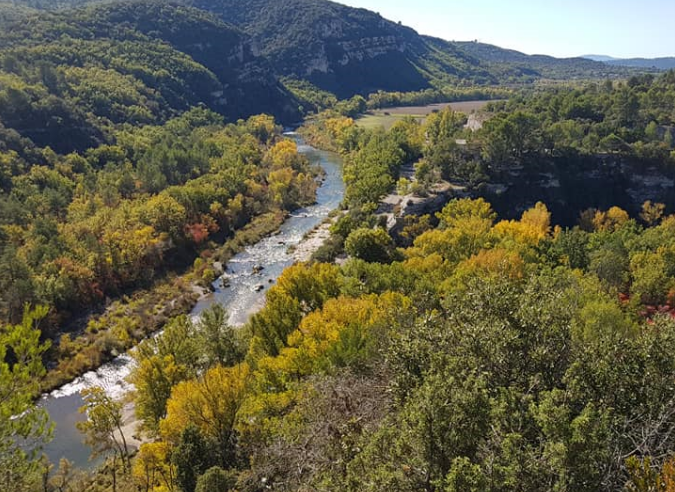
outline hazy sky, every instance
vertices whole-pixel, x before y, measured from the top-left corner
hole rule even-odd
[[[415,28],[418,32],[451,40],[475,40],[514,49],[530,54],[540,53],[563,57],[590,54],[598,54],[619,57],[639,57],[675,56],[675,0],[381,0],[337,0],[338,2],[375,11],[387,18]]]

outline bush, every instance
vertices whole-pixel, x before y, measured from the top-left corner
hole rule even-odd
[[[219,467],[215,466],[206,471],[203,475],[199,477],[195,490],[195,492],[226,492],[233,489],[236,485],[237,481],[237,475],[235,471],[226,471]]]
[[[352,232],[347,239],[345,245],[346,252],[351,256],[368,262],[385,263],[391,261],[394,246],[393,241],[384,229],[380,228],[374,229],[361,228]]]

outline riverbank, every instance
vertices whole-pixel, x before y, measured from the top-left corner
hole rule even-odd
[[[122,409],[122,419],[123,425],[120,427],[124,437],[124,440],[118,431],[114,433],[114,437],[119,443],[123,445],[126,443],[127,449],[132,454],[138,451],[143,443],[151,441],[150,439],[139,430],[140,421],[136,418],[135,411],[135,406],[133,402],[127,402]]]
[[[292,135],[298,142],[298,151],[309,158],[311,163],[322,166],[326,172],[316,194],[316,203],[286,215],[271,217],[251,225],[241,231],[231,242],[205,259],[201,268],[217,270],[218,274],[211,276],[211,291],[205,296],[199,296],[192,308],[181,312],[194,318],[214,304],[222,304],[230,314],[229,322],[233,325],[240,325],[246,322],[250,314],[264,305],[266,292],[287,267],[298,261],[292,250],[301,248],[305,260],[322,244],[317,237],[308,233],[324,222],[331,212],[339,207],[344,196],[344,184],[342,178],[342,160],[339,155],[317,150],[305,144],[299,136]],[[117,398],[121,398],[132,389],[125,379],[133,367],[133,359],[125,353],[53,392],[40,402],[56,424],[55,439],[44,450],[52,462],[57,463],[64,456],[79,467],[89,468],[93,465],[88,460],[90,450],[83,445],[81,436],[76,429],[77,420],[85,418],[76,410],[84,404],[79,394],[82,389],[98,385]],[[136,423],[131,406],[125,406],[125,437],[136,434]],[[183,288],[192,293],[189,282]],[[217,277],[223,272],[224,283]]]
[[[330,237],[330,228],[336,220],[336,217],[327,219],[309,232],[303,238],[298,244],[293,247],[291,253],[296,262],[309,262],[312,256]],[[135,417],[135,407],[133,402],[126,402],[123,408],[123,425],[122,429],[128,447],[130,451],[139,449],[142,444],[150,441],[150,438],[139,430],[141,422]],[[256,313],[263,308],[265,303],[263,298],[262,301],[251,305],[246,312],[248,317]],[[116,432],[115,437],[121,442],[121,436]]]
[[[335,216],[326,220],[307,234],[303,239],[292,251],[293,256],[297,262],[301,263],[310,261],[312,257],[326,242],[331,237],[331,233],[330,229],[337,219]]]
[[[135,346],[144,339],[162,330],[171,318],[190,312],[204,296],[210,293],[211,282],[223,272],[214,267],[215,263],[225,263],[234,255],[278,230],[288,215],[281,212],[273,212],[256,216],[222,245],[204,250],[201,255],[209,261],[198,260],[183,274],[173,274],[157,282],[153,287],[139,291],[111,302],[101,314],[93,314],[87,319],[77,338],[73,340],[69,334],[62,335],[59,344],[54,348],[62,355],[54,367],[50,368],[41,386],[42,394],[58,392],[62,387],[74,382],[88,372],[94,371]]]

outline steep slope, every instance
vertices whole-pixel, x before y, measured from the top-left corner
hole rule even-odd
[[[428,88],[437,83],[499,83],[499,77],[486,68],[482,62],[453,45],[441,40],[423,37],[408,27],[386,20],[376,13],[324,0],[177,0],[177,1],[214,14],[226,23],[235,25],[253,37],[260,47],[261,54],[269,60],[278,74],[307,81],[322,89],[330,91],[341,97],[348,97],[357,93],[366,94],[379,90],[390,91],[414,91]],[[97,0],[18,0],[34,8],[55,9],[89,3]]]
[[[223,19],[240,27],[255,38],[260,44],[262,54],[266,56],[280,74],[308,80],[319,87],[329,90],[343,97],[378,90],[412,91],[430,87],[432,80],[440,76],[450,79],[460,78],[479,81],[494,81],[490,74],[480,66],[479,62],[459,51],[442,53],[431,46],[413,30],[385,19],[375,13],[362,9],[357,9],[324,0],[187,0],[195,7],[213,12]]]
[[[9,13],[0,17],[0,101],[0,121],[42,146],[48,145],[59,151],[88,148],[107,141],[105,120],[113,124],[159,122],[192,106],[203,104],[232,120],[263,112],[270,113],[283,121],[296,121],[299,116],[295,99],[277,80],[270,65],[259,56],[251,39],[239,30],[202,11],[184,6],[167,5],[162,2],[116,4],[55,13],[15,12],[11,7],[0,10]],[[44,127],[51,121],[55,121],[49,130]]]
[[[296,121],[299,116],[297,105],[290,94],[277,80],[270,65],[265,58],[261,57],[253,40],[237,29],[218,20],[205,12],[191,8],[164,4],[160,2],[118,4],[96,8],[90,15],[96,27],[103,21],[105,34],[114,36],[120,27],[128,25],[144,35],[170,43],[173,47],[189,55],[216,75],[223,87],[222,94],[214,94],[214,105],[224,107],[223,111],[234,119],[260,113],[272,114],[284,121]]]
[[[252,37],[277,74],[286,77],[310,82],[317,87],[344,97],[378,91],[414,91],[440,85],[459,84],[465,85],[530,82],[539,79],[599,78],[624,76],[632,70],[580,58],[561,59],[540,55],[531,56],[490,45],[470,42],[451,42],[420,35],[412,29],[385,19],[371,11],[346,6],[326,0],[174,0],[179,3],[208,12],[223,22],[234,25]],[[43,8],[58,8],[67,5],[77,5],[97,0],[20,0],[26,5]],[[203,32],[200,45],[209,44],[205,36],[209,33]]]

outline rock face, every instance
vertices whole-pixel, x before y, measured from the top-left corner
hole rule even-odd
[[[209,13],[185,6],[169,5],[153,2],[104,5],[96,9],[96,19],[133,28],[144,35],[167,42],[178,50],[183,52],[208,69],[217,77],[222,89],[211,93],[212,99],[208,104],[233,120],[255,114],[268,113],[285,122],[296,122],[299,118],[298,103],[276,78],[272,66],[261,54],[257,42],[240,30],[223,22]]]
[[[618,206],[629,212],[632,217],[638,216],[645,201],[665,204],[667,213],[675,213],[675,171],[667,172],[656,166],[636,162],[613,156],[603,156],[581,158],[574,162],[541,163],[537,170],[529,166],[504,171],[490,183],[484,183],[473,189],[455,186],[445,182],[438,185],[425,197],[390,195],[381,202],[378,212],[386,222],[387,228],[395,239],[405,226],[405,216],[435,215],[451,200],[457,198],[486,198],[501,219],[519,219],[524,211],[542,201],[552,213],[552,223],[570,227],[577,225],[581,212],[591,208],[606,210],[613,206]]]
[[[544,202],[552,213],[554,223],[572,227],[577,223],[581,212],[589,208],[607,209],[613,206],[619,206],[635,217],[639,214],[642,204],[647,200],[666,204],[668,212],[675,212],[675,182],[673,174],[657,167],[614,156],[601,155],[583,158],[570,162],[545,163],[535,170],[522,169],[505,172],[492,184],[479,187],[473,194],[484,198],[490,202],[502,218],[519,218],[522,213],[539,201]]]
[[[618,76],[626,76],[628,69],[580,58],[560,59],[543,56],[533,56],[480,43],[457,43],[420,35],[412,29],[385,19],[376,13],[324,0],[171,0],[145,0],[153,4],[191,6],[215,16],[223,23],[237,27],[256,40],[251,53],[267,58],[278,75],[308,81],[343,98],[358,94],[366,95],[378,91],[412,91],[430,88],[437,83],[471,82],[477,84],[495,84],[500,82],[529,81],[544,77],[561,79]],[[13,0],[12,4],[51,9],[112,2],[116,0]],[[240,63],[246,63],[246,49],[234,52]],[[232,104],[232,98],[223,98],[221,104]],[[268,89],[274,94],[279,89],[269,85]]]
[[[391,195],[382,202],[378,211],[379,214],[386,219],[386,226],[388,231],[396,241],[400,243],[400,234],[403,230],[406,224],[405,219],[408,216],[416,216],[429,215],[433,218],[437,212],[441,211],[450,200],[457,198],[464,198],[471,197],[471,193],[466,188],[452,185],[446,182],[442,182],[432,188],[425,197],[419,197],[412,195],[403,196],[397,195]]]
[[[344,98],[357,93],[365,94],[379,90],[396,91],[413,91],[430,87],[429,73],[423,74],[426,64],[431,62],[446,75],[460,72],[457,66],[471,67],[469,71],[485,75],[478,61],[461,53],[453,53],[449,43],[441,49],[411,29],[384,19],[378,14],[362,9],[357,9],[324,0],[183,0],[191,5],[214,13],[226,22],[234,24],[252,36],[260,45],[262,54],[268,58],[277,72],[282,75],[305,79]]]

